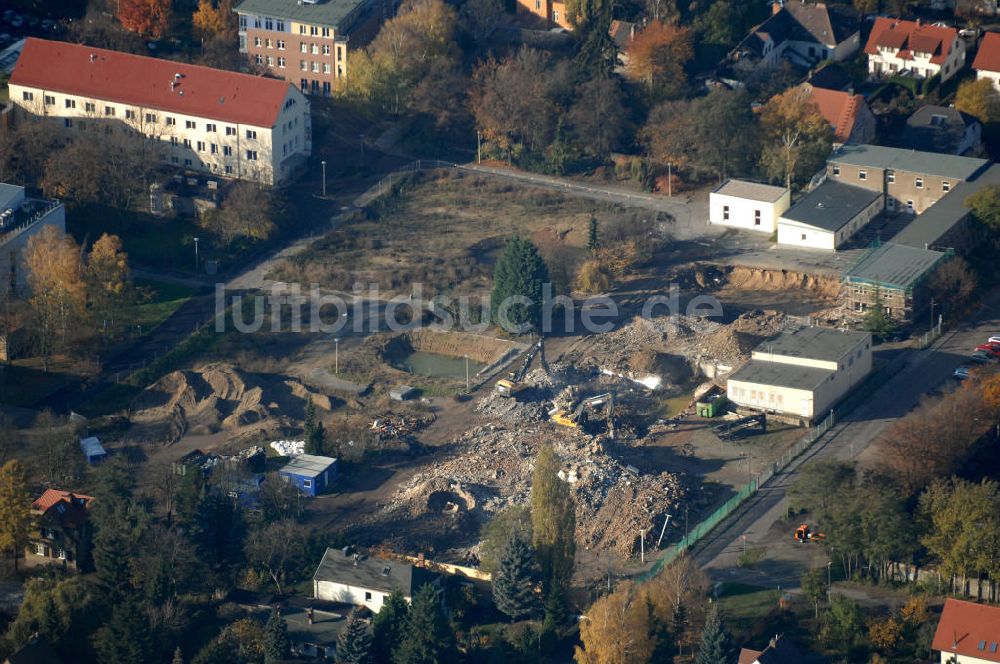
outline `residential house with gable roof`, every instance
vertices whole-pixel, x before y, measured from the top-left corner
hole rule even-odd
[[[94,497],[62,490],[48,489],[32,503],[31,511],[35,521],[36,527],[26,548],[26,566],[58,565],[68,570],[90,571],[92,567],[91,551],[92,537],[92,526],[89,520],[89,509]]]
[[[931,646],[932,650],[940,653],[940,664],[1000,664],[1000,608],[951,598],[947,598]]]
[[[989,79],[996,89],[1000,91],[1000,33],[992,32],[986,32],[983,36],[975,59],[972,66],[976,73],[977,80]]]
[[[952,107],[927,105],[921,107],[908,118],[900,140],[901,147],[925,151],[968,156],[981,154],[982,125],[974,116]]]
[[[914,21],[877,17],[865,48],[867,56],[869,74],[874,77],[904,75],[922,79],[939,75],[942,82],[947,81],[964,67],[966,53],[965,44],[955,28],[924,24],[920,20]]]
[[[847,60],[860,49],[860,16],[850,6],[821,2],[808,2],[799,0],[772,3],[772,15],[754,28],[729,54],[727,60],[740,70],[748,71],[776,67],[783,58],[798,66],[810,67],[824,60]]]
[[[110,137],[119,133],[141,135],[156,141],[150,157],[165,165],[268,184],[287,181],[311,154],[311,118],[308,100],[296,86],[284,81],[76,44],[29,38],[9,81],[9,96],[19,113],[46,119],[70,132],[99,132]]]
[[[827,89],[803,83],[800,87],[808,93],[809,97],[816,105],[820,113],[834,129],[834,145],[872,143],[876,138],[876,120],[863,95],[843,91]]]
[[[422,586],[429,584],[440,587],[442,582],[440,576],[424,568],[392,560],[371,557],[354,552],[349,546],[342,549],[327,549],[313,576],[313,599],[365,607],[377,614],[385,598],[395,590],[400,590],[409,603]]]

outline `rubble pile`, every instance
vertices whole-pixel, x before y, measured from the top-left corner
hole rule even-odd
[[[459,505],[473,505],[484,521],[510,505],[523,504],[529,500],[534,457],[542,441],[552,442],[564,463],[560,476],[571,485],[576,499],[578,545],[590,548],[613,551],[623,556],[630,556],[637,545],[636,534],[641,529],[651,529],[676,507],[683,494],[680,477],[672,474],[644,475],[624,466],[607,451],[604,437],[591,437],[578,432],[553,433],[551,425],[512,428],[486,424],[468,431],[456,441],[453,455],[403,484],[383,509],[394,516],[418,517],[438,509],[431,497],[445,491],[463,498],[449,502]]]
[[[428,426],[436,418],[430,414],[415,415],[387,412],[377,417],[372,421],[371,428],[381,439],[386,440],[411,436]]]

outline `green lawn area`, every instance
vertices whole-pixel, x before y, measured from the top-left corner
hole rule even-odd
[[[150,280],[136,279],[133,284],[144,294],[141,302],[135,305],[125,312],[125,320],[129,321],[131,325],[141,325],[144,332],[152,330],[166,320],[181,306],[196,293],[195,289],[177,284]]]
[[[754,624],[778,608],[779,595],[777,590],[748,584],[727,582],[722,584],[719,589],[717,602],[727,622],[734,631],[746,632]]]
[[[161,218],[145,213],[96,205],[77,206],[67,216],[67,230],[79,242],[93,243],[104,233],[114,234],[119,236],[132,264],[189,271],[194,271],[194,247],[193,238],[206,235],[195,223],[193,219],[183,218]],[[213,258],[210,242],[201,242],[200,249],[202,260]]]

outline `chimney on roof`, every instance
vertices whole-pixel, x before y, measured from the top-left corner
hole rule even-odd
[[[95,53],[91,53],[90,56],[90,60],[91,62],[95,62],[97,58],[96,54]]]

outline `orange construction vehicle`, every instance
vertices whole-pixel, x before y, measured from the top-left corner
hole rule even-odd
[[[810,528],[809,524],[801,524],[796,530],[794,534],[795,540],[800,543],[804,543],[815,540],[825,540],[825,534],[812,532]]]

